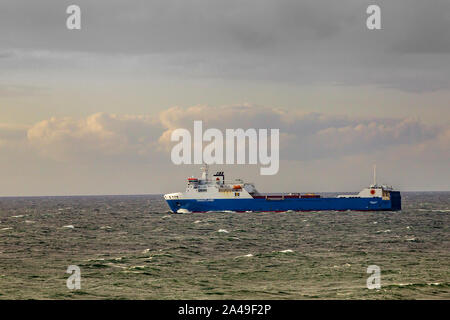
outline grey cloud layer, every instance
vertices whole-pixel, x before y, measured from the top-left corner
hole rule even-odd
[[[140,53],[195,51],[247,51],[256,50],[259,54],[280,53],[292,51],[315,51],[316,47],[308,46],[321,44],[325,46],[337,45],[331,48],[347,51],[349,45],[358,50],[370,51],[377,48],[380,52],[392,46],[405,53],[435,53],[450,52],[450,37],[448,32],[450,25],[450,3],[445,0],[434,0],[426,2],[417,0],[379,1],[382,11],[383,25],[387,32],[374,33],[366,30],[365,25],[366,16],[365,10],[372,1],[349,0],[340,1],[288,0],[275,1],[267,0],[239,1],[177,0],[171,1],[157,0],[147,1],[141,0],[123,1],[119,0],[77,1],[82,9],[84,27],[81,32],[68,32],[65,28],[65,8],[73,2],[45,0],[38,1],[9,0],[3,1],[0,15],[4,47],[16,47],[55,50],[63,49],[77,51],[106,51]],[[389,40],[382,43],[374,43],[374,40]],[[357,45],[360,40],[364,46]],[[372,44],[368,49],[366,44]]]
[[[194,120],[203,120],[204,128],[218,128],[222,130],[229,128],[280,128],[281,160],[297,160],[332,159],[336,157],[370,153],[384,150],[394,146],[410,146],[419,150],[423,144],[433,145],[444,159],[449,157],[450,143],[450,127],[428,126],[415,119],[360,119],[333,116],[316,113],[302,113],[258,106],[243,105],[218,107],[196,106],[185,108],[174,107],[161,112],[158,117],[139,115],[120,115],[97,113],[82,119],[64,118],[53,118],[39,122],[29,128],[20,128],[0,127],[0,140],[13,142],[18,146],[25,144],[33,146],[38,153],[45,157],[66,161],[101,159],[107,158],[112,159],[139,159],[143,161],[169,161],[168,149],[175,144],[170,141],[171,132],[178,128],[186,128],[192,131]]]
[[[365,27],[365,10],[372,1],[347,0],[343,1],[271,1],[207,1],[203,0],[189,1],[77,1],[82,8],[83,26],[81,32],[68,32],[65,28],[65,10],[69,1],[3,1],[0,13],[1,60],[9,59],[8,65],[15,64],[9,50],[84,52],[102,55],[123,55],[138,59],[143,72],[152,72],[155,65],[162,65],[164,73],[172,72],[182,78],[196,76],[248,80],[281,81],[300,84],[331,83],[357,85],[368,84],[414,91],[435,90],[450,87],[450,2],[445,0],[419,1],[380,1],[383,31],[368,31]],[[49,61],[34,57],[35,64],[44,66]],[[71,58],[76,64],[77,55]]]
[[[446,134],[448,126],[443,127],[439,126],[430,127],[413,118],[397,119],[359,119],[348,117],[327,115],[318,113],[305,113],[258,106],[243,105],[241,106],[229,106],[213,108],[202,106],[195,106],[186,109],[175,107],[161,113],[160,118],[163,125],[168,128],[160,138],[160,142],[168,145],[170,140],[170,134],[173,129],[182,127],[191,129],[193,121],[200,119],[204,121],[204,128],[212,127],[223,130],[227,128],[280,128],[280,160],[308,160],[339,157],[378,151],[394,146],[404,145],[417,146],[427,141],[431,141]],[[440,147],[446,145],[450,148],[450,141],[445,141]]]

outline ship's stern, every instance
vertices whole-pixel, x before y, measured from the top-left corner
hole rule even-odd
[[[391,210],[395,211],[399,211],[402,210],[401,201],[401,196],[400,191],[390,191]]]

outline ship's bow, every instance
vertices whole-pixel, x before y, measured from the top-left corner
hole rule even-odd
[[[180,209],[180,200],[182,197],[182,193],[172,193],[170,194],[165,194],[164,197],[171,211],[175,213]]]

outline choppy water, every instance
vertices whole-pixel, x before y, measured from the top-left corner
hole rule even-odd
[[[450,231],[450,192],[403,193],[403,212],[325,212],[168,214],[168,208],[160,196],[39,197],[35,198],[0,198],[0,299],[252,299],[315,299],[320,298],[343,299],[413,299],[417,298],[450,299]],[[69,291],[66,286],[68,265],[78,265],[81,270],[81,290]],[[381,269],[381,290],[368,290],[366,286],[368,265],[378,265]]]

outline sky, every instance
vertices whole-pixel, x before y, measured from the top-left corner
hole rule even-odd
[[[379,182],[391,185],[400,190],[450,190],[450,4],[448,0],[344,1],[232,0],[209,1],[201,0],[141,1],[95,0],[48,1],[2,0],[0,6],[0,196],[104,194],[142,194],[184,191],[187,176],[200,174],[199,165],[173,165],[170,156],[170,134],[177,128],[192,129],[194,120],[202,120],[204,128],[276,128],[280,130],[280,171],[274,176],[260,176],[259,165],[215,165],[210,170],[225,171],[228,178],[242,178],[256,183],[259,191],[278,192],[358,191],[372,182],[372,165],[376,163]],[[66,9],[71,3],[81,7],[81,30],[68,30]],[[381,7],[381,30],[368,30],[366,9],[372,3]]]

